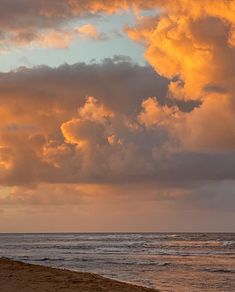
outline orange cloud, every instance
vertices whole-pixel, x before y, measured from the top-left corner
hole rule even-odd
[[[109,122],[109,120],[115,115],[111,111],[107,109],[104,105],[99,103],[98,100],[93,97],[87,97],[84,106],[78,109],[78,118],[74,119],[62,124],[61,129],[63,134],[65,138],[68,143],[77,144],[80,146],[84,146],[88,143],[101,143],[108,139],[108,129],[106,134],[105,132],[105,128]]]
[[[83,0],[36,1],[26,0],[2,0],[0,15],[0,50],[7,49],[11,46],[36,45],[57,48],[66,48],[78,35],[102,41],[106,37],[90,24],[77,28],[68,29],[68,24],[75,20],[105,13],[112,14],[124,9],[131,9],[137,17],[137,26],[125,29],[133,40],[141,42],[146,48],[145,56],[156,72],[168,79],[162,78],[147,66],[140,66],[130,63],[125,57],[117,56],[112,60],[108,59],[100,64],[83,64],[65,65],[55,69],[44,66],[32,69],[21,68],[15,72],[0,73],[0,186],[11,186],[1,188],[0,204],[12,210],[7,215],[0,213],[4,226],[0,228],[6,231],[5,222],[10,222],[11,218],[22,218],[19,210],[25,210],[24,225],[35,232],[35,217],[40,228],[47,230],[49,221],[51,228],[78,228],[77,221],[89,222],[83,229],[102,228],[110,218],[107,214],[111,212],[118,222],[110,227],[123,226],[133,218],[130,230],[142,223],[142,215],[150,218],[146,225],[156,227],[156,222],[165,222],[171,219],[174,224],[186,209],[197,211],[207,207],[200,225],[203,226],[213,203],[215,210],[220,208],[228,213],[232,209],[234,197],[235,134],[235,43],[234,39],[235,15],[235,0],[206,0],[202,1],[180,0],[171,1],[163,0],[117,0],[113,1]],[[141,17],[140,9],[156,9],[156,17]],[[188,214],[180,218],[178,229],[182,227],[182,223],[187,222]],[[203,212],[199,212],[195,219],[195,229]],[[31,211],[39,205],[40,213]],[[211,214],[213,221],[217,214],[214,210]],[[123,202],[129,203],[123,212]],[[229,215],[226,222],[234,222]],[[218,216],[216,225],[221,224]],[[76,216],[71,217],[71,209]],[[76,211],[79,204],[79,216]]]
[[[235,130],[234,126],[235,120],[234,110],[232,108],[229,100],[226,94],[211,94],[205,100],[200,108],[196,108],[189,114],[185,114],[184,124],[180,126],[177,130],[181,141],[185,148],[194,151],[200,150],[209,151],[224,151],[229,150],[231,151],[235,149]]]
[[[76,29],[77,31],[82,37],[95,40],[98,41],[102,41],[107,40],[108,37],[103,33],[99,32],[95,26],[91,24],[87,24],[82,26]]]
[[[63,49],[68,48],[78,35],[77,31],[76,30],[73,30],[69,31],[50,31],[46,33],[40,35],[33,43],[33,44],[38,45],[44,47],[60,49]]]
[[[46,3],[44,0],[38,0],[36,3],[29,0],[11,1],[11,2],[4,0],[1,2],[0,23],[1,27],[0,32],[0,51],[5,51],[17,46],[25,46],[30,44],[40,46],[54,48],[67,48],[71,43],[79,34],[85,37],[91,38],[95,40],[105,40],[108,38],[104,33],[98,32],[96,28],[90,24],[84,26],[79,28],[74,27],[68,30],[68,28],[73,20],[82,19],[101,12],[108,13],[124,8],[125,5],[118,4],[118,2],[111,4],[105,1],[85,1],[70,1],[68,0],[50,1]]]
[[[115,62],[107,59],[104,63],[87,65],[83,64],[67,65],[54,69],[45,66],[32,69],[21,69],[15,72],[4,73],[0,74],[0,90],[1,94],[0,107],[2,119],[0,130],[0,183],[4,185],[16,185],[47,182],[67,182],[80,183],[84,181],[95,182],[99,177],[101,181],[111,181],[118,180],[122,177],[152,171],[145,157],[146,153],[141,154],[142,135],[145,135],[138,124],[137,118],[139,105],[142,101],[142,96],[148,96],[158,93],[160,100],[165,95],[166,81],[158,76],[148,67],[144,67],[121,61],[116,57]],[[130,82],[126,83],[127,77],[131,78]],[[140,79],[136,85],[136,78]],[[136,98],[137,91],[140,97]],[[95,94],[96,98],[90,97]],[[140,141],[135,143],[135,139]]]
[[[137,27],[127,29],[128,34],[133,40],[142,42],[146,47],[145,57],[159,74],[171,79],[168,95],[171,99],[186,100],[195,100],[201,103],[200,107],[196,108],[183,119],[180,132],[184,131],[186,122],[192,141],[191,145],[197,146],[201,150],[210,148],[217,149],[234,148],[234,139],[233,130],[231,126],[233,122],[235,95],[234,96],[235,72],[235,48],[234,43],[235,1],[197,1],[179,0],[174,2],[164,1],[156,1],[156,4],[162,9],[163,13],[156,18],[141,18]],[[178,138],[185,147],[188,136],[180,135]],[[222,121],[226,121],[222,124],[212,120],[215,116]]]
[[[170,106],[165,105],[161,106],[158,102],[156,98],[148,98],[142,102],[142,105],[143,111],[140,113],[138,118],[140,122],[141,123],[148,127],[151,126],[167,126],[165,127],[171,126],[176,122],[177,118],[180,114],[180,112],[178,108],[174,106],[168,107]]]
[[[49,29],[38,32],[26,33],[20,30],[19,31],[15,30],[11,32],[8,39],[4,42],[5,49],[10,48],[13,46],[20,46],[22,47],[27,45],[38,46],[42,47],[60,49],[64,49],[68,48],[75,39],[79,37],[79,36],[97,41],[104,41],[108,39],[107,35],[97,30],[96,27],[90,24],[89,24],[76,28],[71,28],[70,30],[66,29],[62,30],[63,29]]]
[[[0,108],[2,115],[2,121],[0,129],[0,184],[5,185],[19,185],[49,183],[113,183],[143,181],[154,181],[169,185],[174,181],[222,179],[234,177],[233,166],[235,159],[233,153],[223,152],[233,149],[233,111],[226,94],[218,92],[216,100],[213,86],[207,88],[207,97],[201,106],[188,110],[186,102],[177,103],[165,98],[167,83],[149,68],[131,64],[127,62],[107,60],[101,64],[84,64],[66,65],[53,69],[44,66],[32,69],[22,69],[18,71],[0,74]],[[219,161],[220,169],[218,173],[213,161]],[[205,171],[201,172],[201,164],[207,161]],[[217,121],[213,117],[220,117]]]
[[[139,0],[135,1],[119,0],[112,1],[100,0],[90,0],[86,1],[80,0],[62,0],[45,2],[44,0],[38,0],[36,3],[29,0],[11,0],[13,1],[1,0],[0,25],[0,51],[5,51],[17,46],[25,46],[31,44],[39,46],[54,48],[67,48],[69,44],[73,41],[77,34],[96,40],[103,41],[107,39],[107,35],[97,31],[97,28],[90,24],[85,25],[79,28],[74,27],[68,30],[71,25],[72,21],[80,19],[86,19],[90,17],[97,16],[103,13],[110,14],[123,10],[131,9],[135,10],[139,8],[147,9],[153,6],[155,1],[143,1]]]

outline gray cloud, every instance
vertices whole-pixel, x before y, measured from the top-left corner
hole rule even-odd
[[[136,65],[123,58],[118,57],[113,60],[107,59],[101,64],[84,64],[64,65],[54,69],[44,66],[31,69],[21,69],[15,72],[0,73],[0,92],[2,97],[0,101],[0,108],[3,118],[0,133],[1,146],[0,151],[1,158],[0,169],[2,185],[15,185],[37,183],[115,183],[120,184],[128,182],[156,182],[160,185],[183,185],[188,182],[215,180],[234,179],[235,156],[233,152],[206,152],[188,151],[181,148],[179,142],[174,134],[174,120],[168,119],[168,110],[175,107],[166,108],[163,122],[168,124],[161,124],[154,126],[146,126],[139,121],[138,117],[143,108],[143,100],[156,95],[160,108],[169,102],[163,97],[166,96],[168,81],[154,73],[150,67]],[[180,115],[187,110],[187,104],[182,102],[179,107],[186,107],[183,112],[178,109]],[[94,96],[94,100],[89,105],[86,96]]]
[[[168,82],[154,73],[151,68],[138,66],[129,62],[119,62],[107,59],[101,64],[95,64],[87,65],[83,63],[72,65],[64,65],[56,69],[44,66],[32,69],[23,68],[15,72],[0,73],[0,92],[3,97],[0,102],[1,111],[5,114],[0,133],[2,159],[1,178],[2,184],[15,184],[46,181],[56,182],[64,180],[74,182],[84,179],[80,174],[79,161],[82,159],[76,151],[74,145],[63,144],[64,140],[60,128],[62,124],[77,116],[77,110],[84,105],[86,96],[94,95],[98,100],[113,112],[121,119],[135,115],[139,110],[142,99],[150,95],[157,95],[163,101]],[[126,138],[129,132],[117,117],[115,129],[123,134]],[[51,161],[59,159],[62,169],[57,168]],[[48,151],[48,160],[43,159],[44,152]],[[91,123],[91,127],[95,130],[101,128]],[[85,180],[93,180],[91,177]]]

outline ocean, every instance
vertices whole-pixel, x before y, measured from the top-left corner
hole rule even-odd
[[[158,289],[165,292],[223,291],[224,292],[235,291],[235,233],[57,233],[55,234],[0,234],[0,256],[25,262],[60,268],[64,268],[77,271],[96,273],[109,278]]]

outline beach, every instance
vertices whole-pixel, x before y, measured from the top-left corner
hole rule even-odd
[[[89,275],[97,274],[103,277],[102,284],[104,279],[112,279],[145,287],[157,289],[163,292],[173,291],[178,292],[205,292],[212,291],[217,292],[234,291],[235,281],[234,273],[235,261],[235,234],[223,233],[146,233],[79,233],[23,234],[0,234],[0,258],[7,258],[19,262],[56,268],[79,272],[80,275]],[[55,279],[52,274],[51,279]],[[0,292],[2,287],[0,282]]]
[[[88,292],[153,292],[157,290],[147,288],[116,281],[94,274],[77,272],[61,269],[52,268],[38,265],[33,265],[2,258],[0,261],[0,292],[18,292],[45,291],[52,292],[56,291],[71,292],[75,291]]]

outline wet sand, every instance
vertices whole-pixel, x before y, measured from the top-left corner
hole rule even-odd
[[[102,277],[96,274],[76,272],[36,265],[27,264],[6,259],[0,259],[0,292],[36,292],[40,291],[45,292],[63,291],[64,292],[102,292],[156,292],[156,290],[120,282]]]

